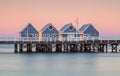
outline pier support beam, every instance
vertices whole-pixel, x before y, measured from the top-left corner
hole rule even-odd
[[[40,50],[40,52],[46,52],[46,50],[45,46],[46,48],[45,44],[42,44],[39,46]],[[40,47],[41,47],[42,48],[40,48]]]
[[[32,53],[32,44],[27,44],[27,53]]]
[[[38,54],[39,50],[39,44],[36,44],[36,51]]]
[[[74,44],[70,44],[70,52],[76,52],[76,45]]]
[[[94,43],[91,44],[91,50],[93,51],[90,51],[95,53],[96,51],[96,44]]]
[[[75,44],[75,51],[78,52],[79,52],[78,45],[79,47],[79,44]]]
[[[48,52],[51,53],[52,53],[52,45],[54,44],[49,44],[47,45],[48,49]]]
[[[108,45],[106,43],[105,47],[106,45],[106,54],[108,51]]]
[[[63,52],[66,52],[66,44],[63,44],[63,49],[64,47]]]
[[[39,51],[44,53],[48,53],[48,51],[49,49],[47,44],[41,44],[39,47]]]
[[[84,44],[84,52],[91,52],[91,44]]]
[[[70,44],[66,44],[66,48],[65,46],[66,50],[66,52],[69,53],[70,51]]]
[[[62,52],[62,44],[56,44],[56,52],[58,53]]]
[[[104,49],[105,44],[99,44],[98,52],[99,51],[100,52],[104,52],[105,48]]]
[[[44,46],[45,50],[45,51],[47,54],[49,50],[48,45],[49,44],[45,44],[45,48]]]
[[[14,44],[14,53],[18,53],[18,48],[17,44]]]
[[[42,48],[42,44],[38,44],[38,50],[39,52],[43,52]]]
[[[117,50],[118,44],[111,44],[112,48],[112,52],[116,52],[117,54]]]
[[[83,52],[83,44],[80,44],[80,52]]]
[[[52,44],[48,43],[49,44],[46,44],[44,48],[45,48],[45,52],[50,53],[52,53]]]
[[[23,44],[21,42],[19,45],[19,49],[20,53],[23,53]]]

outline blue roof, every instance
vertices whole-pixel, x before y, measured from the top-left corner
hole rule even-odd
[[[32,37],[30,36],[34,37],[38,37],[38,31],[32,26],[33,25],[29,23],[21,32],[20,30],[20,36],[23,37]]]
[[[90,24],[86,24],[82,26],[79,30],[79,31],[83,31],[83,32],[90,26],[92,25]]]
[[[33,26],[30,22],[26,27],[21,30],[20,32],[23,32],[26,28],[31,29],[31,28],[34,29],[38,34],[38,32]]]
[[[60,30],[60,31],[64,31],[66,29],[70,26],[73,26],[74,27],[72,23],[68,23],[70,24],[65,24]]]
[[[49,25],[54,26],[50,23],[47,24],[40,30],[43,31],[47,28],[48,28]]]
[[[67,28],[70,24],[66,24],[59,30],[62,31]]]
[[[60,33],[63,34],[76,34],[76,31],[78,33],[77,29],[76,29],[72,23],[67,23],[69,24],[65,24],[60,30]],[[72,30],[68,29],[70,28],[71,25],[74,29]]]
[[[42,31],[44,31],[50,26],[54,27],[56,29],[53,25],[52,23],[49,23],[45,25],[41,30]]]
[[[86,24],[84,25],[78,30],[84,33],[85,34],[90,34],[92,36],[99,36],[99,32],[94,28],[92,24]]]

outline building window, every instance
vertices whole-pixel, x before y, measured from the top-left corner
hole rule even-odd
[[[52,37],[52,34],[50,34],[50,37]]]
[[[50,25],[48,28],[50,31],[53,30],[54,27]]]
[[[50,37],[50,34],[47,34],[47,37]]]
[[[45,37],[48,35],[44,34],[44,38]]]
[[[70,31],[71,31],[75,28],[73,26],[69,26]]]
[[[43,34],[43,38],[44,37],[47,35]]]
[[[56,37],[56,36],[55,32],[53,35],[52,33],[52,37]]]
[[[35,37],[38,37],[38,34],[35,34]]]
[[[30,34],[30,37],[34,37],[34,34]]]

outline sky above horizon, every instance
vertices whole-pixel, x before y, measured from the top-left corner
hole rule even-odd
[[[80,28],[83,24],[92,23],[96,29],[100,32],[100,36],[109,36],[120,37],[120,30],[119,32],[120,24],[120,0],[0,0],[0,37],[8,37],[18,36],[20,30],[21,31],[28,23],[32,23],[37,30],[39,31],[48,23],[52,23],[58,30],[64,26],[64,24],[71,23],[73,23],[75,26],[76,28],[76,20],[77,16],[79,18],[78,21],[79,23],[78,28]]]

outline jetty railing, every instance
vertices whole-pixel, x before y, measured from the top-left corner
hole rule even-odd
[[[41,37],[43,38],[35,37],[16,37],[14,38],[0,38],[0,41],[86,41],[93,40],[91,41],[102,40],[100,41],[105,40],[120,40],[120,37],[99,37],[98,39],[94,38],[86,39],[82,38],[84,39],[80,39],[80,37],[66,37],[62,38],[52,37]]]
[[[40,38],[36,37],[18,37],[16,38],[0,38],[0,41],[79,41],[81,39],[78,37],[73,37],[67,38],[69,37],[61,38],[62,39],[51,37],[44,37]]]
[[[14,44],[14,52],[16,53],[20,52],[21,53],[26,52],[28,53],[35,52],[32,50],[34,50],[33,48],[35,47],[35,51],[37,52],[45,52],[49,53],[50,51],[50,53],[55,51],[56,52],[68,52],[66,53],[73,52],[110,52],[107,50],[111,49],[111,52],[120,52],[120,49],[118,48],[120,45],[120,39],[114,40],[104,39],[106,40],[99,39],[95,40],[97,39],[89,40],[81,40],[79,39],[81,38],[77,37],[59,38],[61,39],[57,38],[47,37],[40,38],[36,37],[18,37],[16,38],[0,38],[0,42],[1,46],[3,44]],[[26,49],[24,52],[24,48],[26,48]]]

